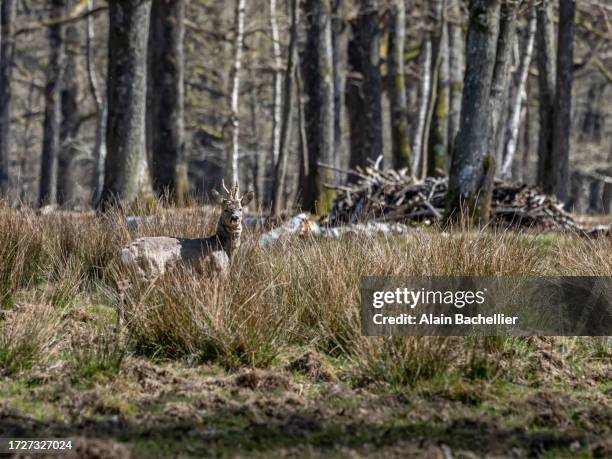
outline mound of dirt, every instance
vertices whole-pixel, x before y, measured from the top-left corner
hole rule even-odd
[[[295,372],[303,375],[313,382],[325,382],[335,380],[335,376],[331,368],[317,352],[309,351],[290,362],[286,367],[287,371]]]
[[[257,370],[247,370],[235,375],[234,382],[235,386],[241,388],[245,388],[253,390],[261,389],[262,390],[269,390],[278,389],[289,390],[291,383],[287,375]]]

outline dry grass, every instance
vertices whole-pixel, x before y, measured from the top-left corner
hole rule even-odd
[[[1,311],[0,322],[0,375],[10,375],[28,369],[48,363],[63,335],[60,325],[60,315],[48,304],[32,304],[25,306],[18,306],[9,311]]]
[[[115,262],[121,246],[132,237],[148,235],[202,236],[212,233],[217,218],[214,212],[197,209],[182,212],[163,210],[140,221],[136,229],[130,229],[120,214],[97,217],[91,214],[38,216],[4,209],[0,221],[0,255],[5,262],[0,266],[0,299],[4,308],[12,311],[22,302],[44,303],[45,316],[52,317],[79,304],[106,303],[107,308],[117,306],[116,281],[127,278],[132,281],[126,296],[127,339],[119,341],[125,349],[113,349],[103,336],[111,336],[109,329],[98,330],[90,348],[83,344],[73,345],[70,358],[82,368],[89,359],[93,368],[110,374],[118,372],[125,352],[168,358],[178,358],[219,363],[228,368],[271,366],[294,348],[308,348],[351,363],[363,380],[384,381],[395,384],[408,384],[443,373],[453,366],[459,353],[466,360],[475,347],[442,338],[369,339],[361,337],[359,317],[359,285],[361,276],[438,276],[442,275],[531,276],[554,274],[612,275],[612,243],[608,240],[591,241],[553,236],[540,237],[510,233],[459,231],[453,233],[423,232],[400,238],[347,238],[341,241],[319,240],[290,240],[262,249],[257,244],[257,234],[246,234],[244,245],[233,262],[230,277],[225,280],[203,278],[187,268],[174,270],[150,285],[142,282]],[[33,316],[22,315],[15,328],[4,321],[0,335],[0,369],[13,372],[31,365],[38,355],[44,356],[62,336],[62,328],[51,319],[29,326]],[[503,343],[490,352],[501,352]]]

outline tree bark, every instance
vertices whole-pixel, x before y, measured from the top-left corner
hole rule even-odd
[[[346,154],[345,142],[343,140],[343,123],[345,111],[346,74],[347,60],[348,36],[349,29],[346,17],[346,7],[345,0],[332,0],[332,36],[333,58],[334,100],[334,151],[335,165],[340,168],[344,165],[344,161],[347,159]],[[336,182],[340,179],[339,174],[335,174]]]
[[[93,187],[92,205],[95,209],[99,206],[104,185],[105,167],[106,155],[107,157],[106,140],[107,119],[108,111],[108,105],[106,97],[103,97],[101,104],[100,111],[98,115],[96,126],[96,137],[94,147],[94,164]]]
[[[431,95],[428,117],[428,127],[425,131],[424,147],[427,151],[427,166],[426,175],[432,176],[443,175],[447,168],[448,150],[447,146],[448,138],[448,118],[450,90],[449,83],[449,49],[447,31],[446,0],[438,0],[433,3],[436,31],[433,42],[434,68],[431,72],[435,79]]]
[[[269,4],[270,10],[269,15],[270,27],[272,42],[272,56],[274,64],[273,79],[273,93],[272,116],[272,132],[270,162],[270,168],[271,174],[274,173],[279,156],[281,131],[281,110],[283,90],[282,88],[281,69],[283,64],[280,46],[280,41],[276,9],[277,9],[276,0],[269,0]],[[270,187],[266,193],[270,197]],[[271,201],[268,198],[266,205]]]
[[[239,184],[238,155],[239,157],[239,132],[240,128],[239,119],[239,93],[242,62],[242,56],[244,36],[244,32],[245,12],[246,4],[245,0],[236,0],[235,7],[235,20],[234,53],[232,67],[230,73],[230,117],[227,124],[226,140],[227,144],[226,151],[225,180],[228,185]]]
[[[532,4],[531,8],[523,52],[518,71],[518,76],[517,87],[511,105],[511,112],[508,124],[508,138],[506,144],[506,150],[501,171],[501,176],[506,179],[510,179],[512,175],[512,166],[517,148],[519,130],[524,101],[526,100],[526,84],[533,51],[536,28],[536,13]]]
[[[460,219],[464,216],[477,224],[487,224],[489,219],[489,203],[492,189],[486,187],[494,171],[494,164],[490,164],[491,158],[488,154],[489,117],[488,108],[495,62],[499,30],[500,0],[470,0],[469,9],[470,18],[466,43],[467,56],[459,134],[457,138],[452,159],[447,200],[446,218],[452,221]]]
[[[571,125],[572,91],[574,68],[573,58],[575,23],[575,11],[576,5],[575,0],[560,0],[559,9],[559,20],[556,85],[554,107],[552,150],[553,168],[545,183],[544,191],[555,195],[562,203],[567,200],[569,183],[569,162]]]
[[[297,67],[297,63],[298,57],[297,53],[298,37],[299,11],[298,0],[291,0],[291,25],[287,67],[285,72],[284,81],[284,88],[283,107],[280,134],[279,156],[275,166],[273,191],[272,212],[275,215],[279,215],[283,204],[283,194],[286,174],[288,151],[288,146],[290,135],[292,122],[293,100],[293,93],[294,89],[293,81]]]
[[[507,107],[506,102],[508,97],[510,80],[510,69],[512,57],[512,51],[516,38],[516,18],[518,3],[513,0],[502,1],[500,16],[499,36],[497,41],[496,60],[492,80],[488,111],[490,120],[488,144],[488,155],[495,171],[500,170],[502,159],[498,156],[501,150],[500,145],[505,133],[505,125],[502,121]]]
[[[105,165],[105,179],[100,205],[103,211],[114,205],[124,206],[133,203],[137,197],[144,178],[145,144],[145,122],[147,67],[146,63],[148,28],[151,4],[151,0],[109,0],[109,48],[107,82],[108,111],[106,136],[107,154]]]
[[[330,0],[306,0],[305,5],[306,20],[308,25],[306,46],[302,58],[302,72],[305,92],[308,98],[305,108],[305,114],[308,157],[308,171],[305,177],[303,196],[303,207],[324,215],[331,210],[334,194],[332,190],[325,188],[324,184],[333,182],[333,173],[327,169],[320,167],[319,163],[334,164],[334,114],[333,63],[331,23],[331,9]]]
[[[64,205],[73,203],[76,183],[73,173],[73,159],[79,153],[76,143],[80,125],[79,96],[80,92],[79,79],[80,64],[78,60],[81,37],[78,25],[70,24],[66,29],[66,62],[60,98],[61,107],[60,145],[58,158],[57,179],[57,205]]]
[[[426,160],[423,156],[423,136],[425,128],[427,115],[427,111],[431,88],[431,83],[432,77],[431,72],[432,50],[431,38],[427,37],[422,44],[420,64],[420,78],[418,95],[419,103],[419,108],[417,118],[417,122],[414,134],[412,147],[413,155],[412,170],[413,176],[418,177],[422,168],[421,164]]]
[[[388,74],[388,85],[390,105],[393,169],[407,168],[410,170],[411,162],[411,154],[407,118],[407,103],[405,83],[404,55],[405,43],[405,7],[404,0],[394,0],[388,15],[389,24],[388,41],[388,58],[387,62]]]
[[[106,127],[107,107],[106,96],[102,95],[98,85],[98,81],[94,66],[93,40],[95,35],[94,22],[93,16],[89,14],[86,21],[86,58],[87,78],[90,92],[97,111],[96,135],[93,153],[94,163],[94,171],[92,179],[92,204],[94,208],[98,206],[104,182],[104,164],[106,156],[106,145],[105,141]],[[87,10],[90,14],[93,10],[94,4],[93,0],[87,0]]]
[[[184,58],[183,45],[185,29],[184,23],[185,11],[185,0],[153,0],[151,11],[148,58],[149,56],[150,84],[149,109],[150,123],[152,171],[153,186],[158,196],[165,196],[177,203],[183,203],[187,196],[179,196],[177,191],[184,188],[178,185],[179,177],[179,165],[183,162],[184,136]]]
[[[540,120],[538,144],[538,157],[537,184],[544,189],[550,189],[547,179],[553,166],[552,149],[553,109],[553,103],[555,96],[555,82],[556,78],[555,59],[554,28],[552,16],[552,0],[542,0],[537,7],[537,28],[536,39],[539,94],[539,116]]]
[[[15,17],[15,4],[14,0],[2,0],[0,7],[0,198],[8,193],[9,189],[9,168],[11,124],[11,112],[12,92],[11,88],[13,64],[14,44],[13,30]]]
[[[50,52],[47,70],[47,80],[44,93],[45,103],[40,178],[38,203],[40,207],[55,203],[58,153],[60,145],[60,127],[61,107],[60,94],[65,62],[64,24],[55,24],[50,26],[48,31]],[[65,11],[65,0],[52,0],[51,20],[61,18]]]
[[[452,156],[452,150],[459,127],[462,97],[463,83],[465,68],[465,39],[461,24],[462,20],[461,3],[457,1],[452,1],[449,10],[451,15],[449,23],[449,61],[450,83],[450,104],[448,122],[448,139],[449,157]]]
[[[351,135],[351,149],[349,165],[353,168],[366,165],[368,159],[375,160],[382,154],[382,109],[381,105],[382,85],[380,69],[379,44],[380,36],[377,0],[359,0],[359,13],[353,24],[353,37],[349,44],[348,58],[350,67],[358,82],[353,78],[347,90],[347,106],[349,110],[349,120]]]

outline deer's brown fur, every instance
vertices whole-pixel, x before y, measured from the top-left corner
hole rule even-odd
[[[255,194],[251,191],[239,198],[237,186],[231,193],[226,189],[227,197],[222,197],[218,192],[213,191],[214,202],[223,209],[217,225],[216,233],[210,237],[198,239],[190,239],[174,237],[145,237],[137,239],[122,249],[121,258],[124,263],[135,266],[142,276],[149,279],[154,279],[167,271],[171,266],[181,263],[187,263],[207,266],[212,273],[227,274],[231,257],[240,245],[242,229],[242,217],[243,209],[253,198]]]

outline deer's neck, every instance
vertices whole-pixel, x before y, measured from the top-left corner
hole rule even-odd
[[[216,236],[225,252],[231,257],[233,253],[240,245],[240,240],[242,229],[241,225],[235,229],[231,229],[226,227],[220,220],[217,227]]]

